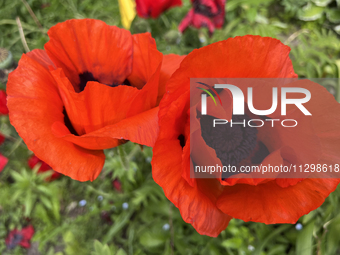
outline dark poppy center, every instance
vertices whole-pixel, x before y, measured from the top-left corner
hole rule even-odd
[[[23,237],[23,235],[18,233],[16,234],[14,234],[12,238],[8,244],[7,246],[9,249],[13,249],[14,248],[22,241]]]
[[[182,134],[181,133],[178,137],[178,139],[182,148],[184,147],[186,143],[185,138],[186,137]]]
[[[255,148],[257,144],[257,132],[258,132],[256,128],[241,124],[242,123],[247,123],[250,118],[246,115],[238,116],[239,115],[233,116],[232,120],[234,124],[230,126],[230,123],[217,125],[213,128],[213,121],[215,117],[207,115],[205,116],[201,116],[200,122],[201,124],[202,136],[208,146],[212,148],[216,151],[217,156],[221,161],[222,164],[226,166],[230,165],[233,166],[237,166],[240,162],[248,157],[252,152]]]
[[[255,149],[254,153],[251,158],[251,163],[254,164],[260,164],[270,153],[268,149],[264,143],[260,141],[259,141]]]
[[[101,82],[99,80],[95,78],[91,72],[83,72],[85,73],[79,74],[79,78],[80,82],[79,83],[79,92],[83,91],[85,88],[87,84],[87,82],[93,81],[97,82]],[[111,84],[104,84],[111,87],[117,87],[118,85],[122,85],[131,86],[130,82],[126,79],[123,83],[124,84],[115,83],[115,82]]]
[[[200,2],[202,1],[197,0],[193,2],[193,6],[195,14],[196,13],[201,14],[205,16],[210,17],[210,18],[215,16],[219,14],[221,10],[219,8],[217,13],[212,13],[211,11],[211,7],[205,5]]]
[[[0,63],[5,61],[8,57],[9,53],[8,50],[4,49],[5,48],[0,48]]]
[[[65,108],[63,109],[64,119],[64,123],[66,127],[67,127],[71,134],[78,136],[80,135],[76,132],[76,131],[71,122]]]

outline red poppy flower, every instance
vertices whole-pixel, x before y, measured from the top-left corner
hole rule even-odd
[[[6,94],[6,92],[2,90],[0,90],[0,115],[7,115],[8,113]]]
[[[149,33],[131,35],[129,31],[108,25],[98,20],[86,19],[82,20],[69,20],[52,27],[48,32],[50,39],[45,45],[45,50],[35,50],[22,56],[17,69],[10,74],[7,85],[9,116],[11,122],[25,142],[28,147],[38,157],[49,165],[56,171],[80,181],[94,180],[99,174],[102,169],[105,158],[103,149],[115,147],[127,140],[149,146],[153,145],[158,132],[157,116],[159,99],[164,91],[164,84],[163,77],[168,77],[171,68],[163,68],[162,55],[156,48],[155,42]],[[172,67],[179,65],[181,57],[177,56],[178,63],[172,63]]]
[[[216,28],[220,28],[224,25],[225,7],[226,0],[192,0],[193,7],[183,19],[179,25],[180,32],[182,32],[190,26],[194,26],[196,28],[207,27],[211,36]]]
[[[12,249],[19,245],[25,248],[30,248],[30,241],[35,232],[33,227],[34,226],[30,225],[26,227],[21,229],[20,231],[16,229],[12,230],[9,234],[5,241],[8,249]]]
[[[145,18],[150,18],[148,17],[157,18],[161,14],[168,9],[172,7],[179,6],[183,5],[182,4],[181,0],[136,0],[136,5],[137,13],[140,17]]]
[[[230,218],[237,218],[246,221],[262,222],[267,224],[282,223],[294,223],[303,215],[320,206],[324,200],[338,185],[340,179],[324,178],[295,179],[213,178],[190,178],[190,174],[192,163],[209,156],[213,161],[222,160],[221,154],[217,157],[219,150],[208,146],[206,141],[197,139],[205,129],[201,126],[198,116],[194,127],[190,127],[190,116],[197,112],[198,106],[190,108],[190,78],[204,78],[215,77],[236,78],[240,77],[249,78],[290,78],[296,77],[289,56],[290,49],[279,41],[275,39],[256,36],[246,36],[233,38],[212,44],[194,51],[183,60],[180,67],[167,82],[166,93],[160,104],[159,119],[160,127],[159,136],[153,149],[152,170],[154,179],[163,189],[166,195],[179,209],[184,220],[192,225],[201,234],[212,236],[216,236],[227,227]],[[292,135],[278,128],[264,134],[265,130],[239,138],[243,141],[253,135],[257,144],[252,150],[246,152],[245,158],[250,157],[254,153],[265,152],[261,162],[280,163],[288,158],[300,157],[302,150],[310,152],[315,156],[319,163],[335,164],[340,162],[340,150],[338,145],[340,141],[339,126],[340,106],[330,94],[322,87],[311,82],[307,81],[298,84],[307,87],[314,97],[313,103],[308,102],[307,108],[312,114],[313,133],[309,132],[303,122],[301,136],[308,143],[304,145],[296,134]],[[218,114],[231,115],[230,94],[227,94],[228,100],[224,100],[223,107],[218,109]],[[205,155],[195,154],[198,146],[206,151]],[[190,147],[190,139],[195,139],[195,146]],[[222,155],[228,156],[236,151],[231,150]]]
[[[0,172],[2,171],[8,162],[8,159],[1,154],[0,155]],[[4,142],[5,138],[0,132],[0,145]]]
[[[111,213],[107,211],[102,211],[100,215],[101,219],[106,223],[110,225],[114,224],[113,223],[111,217]]]
[[[0,155],[0,172],[3,170],[8,162],[8,159],[4,156],[1,154]]]
[[[121,186],[121,182],[117,179],[116,179],[112,181],[112,184],[113,188],[119,192],[121,192],[122,191]]]
[[[6,115],[8,114],[7,101],[7,97],[5,91],[1,90],[0,91],[0,115]],[[2,171],[8,162],[8,159],[1,154],[0,155],[0,172]],[[0,132],[0,145],[4,142],[5,138]]]
[[[28,164],[31,169],[33,169],[34,168],[36,164],[40,163],[42,165],[39,168],[38,173],[41,173],[52,170],[53,172],[53,173],[49,179],[47,179],[51,181],[57,179],[62,175],[60,173],[53,171],[51,167],[46,163],[38,158],[37,156],[33,155],[28,159]]]

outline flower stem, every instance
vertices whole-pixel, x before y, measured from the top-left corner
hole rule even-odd
[[[129,169],[129,165],[126,153],[123,147],[124,146],[118,146],[118,152],[122,165],[123,166],[125,170],[128,170]]]

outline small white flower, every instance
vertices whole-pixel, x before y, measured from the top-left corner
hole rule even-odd
[[[97,198],[98,201],[103,201],[103,196],[99,195]]]
[[[170,229],[170,225],[167,223],[165,224],[164,224],[162,228],[164,231],[168,231]]]
[[[200,37],[199,39],[201,43],[205,43],[206,41],[207,40],[203,37]]]
[[[122,205],[122,207],[125,211],[126,210],[129,208],[129,204],[126,202],[125,201]]]
[[[296,230],[300,231],[301,230],[303,229],[303,225],[301,223],[297,223],[295,226]]]
[[[84,207],[87,203],[87,201],[86,200],[82,200],[80,201],[79,202],[79,206]]]

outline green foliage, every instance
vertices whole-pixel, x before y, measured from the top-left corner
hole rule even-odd
[[[22,169],[20,173],[15,171],[11,171],[11,176],[14,180],[14,183],[11,187],[11,191],[12,197],[11,202],[14,203],[23,204],[24,208],[24,217],[31,217],[37,203],[39,202],[43,206],[38,208],[41,215],[50,212],[51,216],[56,220],[60,219],[59,209],[60,209],[58,192],[58,188],[56,183],[47,186],[45,180],[53,174],[50,172],[40,173],[38,176],[37,172],[39,165],[31,171],[27,171],[26,169]]]
[[[291,52],[293,63],[294,69],[300,76],[300,77],[317,78],[337,77],[339,73],[336,63],[340,56],[340,46],[338,37],[333,32],[322,29],[321,31],[301,30],[297,38],[298,42],[299,42],[297,46],[292,48],[292,52]]]

